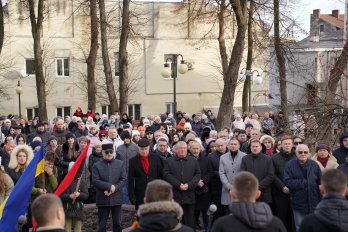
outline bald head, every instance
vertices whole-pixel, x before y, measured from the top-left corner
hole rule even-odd
[[[220,153],[222,153],[222,154],[226,152],[226,143],[225,139],[224,139],[221,138],[217,139],[215,143],[217,151]]]

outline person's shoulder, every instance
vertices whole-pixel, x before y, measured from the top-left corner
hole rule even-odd
[[[231,214],[223,216],[219,218],[218,218],[214,224],[212,231],[216,232],[221,231],[220,229],[228,227],[228,228],[232,228],[230,226],[235,223],[238,222],[238,219],[237,219]]]
[[[286,232],[287,230],[284,225],[283,223],[278,217],[274,216],[273,217],[271,223],[269,225],[269,229],[276,229],[274,230],[279,231]]]
[[[317,226],[321,223],[316,216],[312,213],[313,214],[306,215],[301,222],[300,226],[300,230],[301,232],[304,231],[308,232],[313,231],[310,229],[314,227],[312,226]]]

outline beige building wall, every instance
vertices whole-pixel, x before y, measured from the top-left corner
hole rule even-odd
[[[184,75],[178,74],[177,85],[177,98],[178,110],[194,113],[202,110],[207,106],[215,108],[219,106],[223,85],[222,76],[219,70],[220,62],[217,38],[217,34],[205,39],[201,38],[210,28],[209,23],[194,24],[185,22],[187,17],[185,11],[176,11],[180,3],[160,3],[138,2],[132,4],[131,9],[138,14],[141,22],[132,19],[134,27],[128,49],[129,57],[129,74],[133,84],[128,104],[141,104],[141,115],[156,114],[166,111],[166,103],[173,103],[173,80],[162,78],[161,73],[163,67],[165,54],[181,53],[186,61],[193,63],[194,69],[190,70]],[[47,102],[49,119],[57,115],[57,107],[71,106],[71,115],[79,105],[85,112],[87,105],[86,84],[84,80],[86,73],[86,65],[85,61],[89,51],[89,19],[85,14],[86,8],[71,0],[50,0],[48,17],[44,23],[43,42],[48,95]],[[9,1],[9,17],[5,19],[6,40],[0,60],[1,64],[11,63],[10,67],[1,70],[2,82],[12,97],[7,101],[1,101],[0,114],[18,113],[18,96],[14,93],[21,70],[25,70],[25,59],[33,58],[33,45],[27,11],[24,6],[15,1]],[[111,26],[109,40],[110,61],[114,72],[118,48],[119,32],[116,28],[121,24],[119,2],[107,1],[108,16]],[[35,75],[21,77],[21,83],[23,87],[22,104],[22,115],[27,116],[27,109],[37,107]],[[96,72],[98,87],[98,99],[97,112],[101,112],[101,105],[108,105],[108,100],[106,95],[102,62],[99,48]],[[268,104],[268,99],[256,96],[268,91],[268,79],[266,74],[262,85],[253,87],[252,100],[252,105]],[[57,77],[56,58],[69,57],[69,77]],[[266,59],[261,56],[254,62],[254,69],[261,71]],[[236,93],[235,106],[241,106],[242,84],[240,84]],[[225,30],[230,36],[230,46],[233,46],[233,38],[234,28],[229,28]],[[115,75],[115,85],[119,78]],[[267,56],[266,52],[263,57]]]

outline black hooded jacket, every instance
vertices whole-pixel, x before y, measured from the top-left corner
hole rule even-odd
[[[323,198],[316,208],[313,214],[307,215],[303,220],[300,226],[300,232],[344,232],[348,231],[348,202],[343,196],[335,195],[334,195],[324,197]]]
[[[348,132],[345,132],[341,134],[339,139],[340,143],[340,147],[338,148],[334,151],[333,152],[334,157],[337,159],[338,164],[341,164],[345,162],[345,160],[348,156],[348,148],[346,148],[343,144],[343,139],[348,137]]]
[[[262,202],[258,202],[254,203],[250,202],[233,202],[230,207],[231,214],[218,219],[214,224],[211,232],[230,232],[232,227],[234,231],[251,232],[255,231],[260,232],[286,232],[286,228],[278,217],[273,216],[272,212],[270,208],[266,203]]]
[[[182,209],[179,204],[173,201],[161,201],[157,202],[153,202],[144,204],[139,207],[138,214],[139,219],[138,227],[132,230],[131,232],[155,232],[153,231],[160,232],[192,232],[192,229],[180,223],[180,220],[183,214]]]

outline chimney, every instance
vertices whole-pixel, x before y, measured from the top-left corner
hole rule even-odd
[[[320,16],[320,9],[316,9],[314,10],[313,11],[313,15],[315,18],[319,18]]]
[[[336,18],[340,17],[339,16],[339,10],[332,10],[332,16]]]

